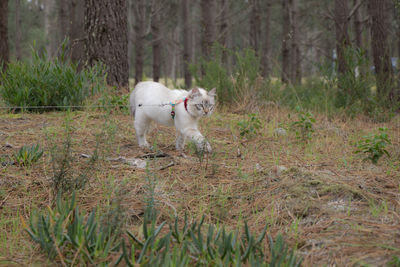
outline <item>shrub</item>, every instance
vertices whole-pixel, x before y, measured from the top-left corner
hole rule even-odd
[[[206,88],[217,88],[218,101],[222,103],[243,102],[243,97],[247,92],[249,90],[255,91],[254,86],[259,75],[259,71],[260,67],[259,60],[254,51],[250,49],[245,49],[240,52],[224,48],[217,44],[213,48],[213,58],[210,60],[203,60],[197,65],[191,65],[190,68],[198,86]],[[222,59],[224,53],[232,54],[236,63],[233,67],[232,71],[230,71],[222,64]]]
[[[239,129],[239,133],[241,137],[243,137],[252,138],[258,134],[260,129],[262,128],[262,124],[257,114],[253,113],[246,115],[249,117],[245,120],[242,120],[237,123],[237,125]]]
[[[388,136],[386,127],[382,127],[384,128],[379,128],[379,133],[375,134],[371,134],[367,136],[363,136],[363,139],[358,141],[356,145],[357,149],[354,153],[358,154],[361,153],[365,154],[366,156],[365,160],[370,160],[373,164],[377,164],[379,159],[385,154],[389,157],[390,155],[386,149],[387,145],[391,143]]]
[[[313,135],[315,131],[314,128],[314,124],[316,121],[312,113],[311,112],[307,112],[301,111],[299,107],[296,108],[298,115],[298,120],[293,122],[291,125],[294,130],[295,130],[296,136],[297,139],[305,143],[311,140]]]
[[[0,74],[2,81],[0,85],[0,95],[6,103],[11,107],[22,107],[27,110],[31,111],[36,110],[42,112],[45,110],[58,109],[63,109],[55,106],[78,106],[82,105],[87,97],[101,90],[105,87],[104,70],[102,66],[95,66],[78,72],[77,63],[68,62],[64,57],[64,51],[61,56],[52,60],[45,54],[41,55],[36,51],[32,49],[32,58],[31,62],[14,61],[8,64],[8,68]],[[48,108],[44,109],[32,108],[39,106],[49,106],[55,108]]]
[[[17,164],[20,165],[29,166],[36,162],[41,158],[43,154],[43,150],[41,149],[40,148],[38,144],[34,145],[30,146],[32,147],[26,146],[24,146],[19,149],[18,152],[14,154],[14,158]]]

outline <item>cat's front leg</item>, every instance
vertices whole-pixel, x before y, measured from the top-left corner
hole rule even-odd
[[[212,151],[211,145],[209,143],[201,133],[196,129],[189,129],[185,131],[185,136],[191,140],[194,141],[198,150],[207,151],[205,152],[211,153]]]
[[[185,141],[185,136],[181,133],[178,131],[177,130],[176,146],[176,150],[182,150],[184,149]]]

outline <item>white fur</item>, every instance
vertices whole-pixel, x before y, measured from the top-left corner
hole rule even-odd
[[[200,88],[195,88],[189,91],[183,90],[171,90],[159,83],[147,81],[138,83],[130,96],[130,107],[132,115],[134,115],[134,124],[137,140],[140,147],[150,147],[146,139],[146,135],[152,120],[160,124],[168,126],[175,126],[177,134],[176,145],[176,150],[183,150],[186,140],[193,140],[199,149],[204,149],[211,153],[211,146],[205,139],[198,129],[198,122],[201,117],[211,115],[215,104],[214,95],[215,97],[215,88],[208,92]],[[176,101],[183,100],[188,97],[187,111],[183,102],[175,105],[175,118],[173,119],[171,115],[172,106],[168,103]]]

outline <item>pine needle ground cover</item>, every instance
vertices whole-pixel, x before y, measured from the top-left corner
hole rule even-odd
[[[142,238],[145,207],[149,205],[148,199],[149,176],[152,182],[153,202],[157,209],[156,220],[158,227],[163,221],[174,226],[174,218],[180,218],[182,224],[185,213],[190,224],[203,218],[203,225],[224,226],[229,233],[244,228],[246,222],[251,232],[258,236],[267,225],[267,236],[275,239],[281,234],[290,248],[294,248],[303,266],[386,265],[400,255],[400,116],[395,117],[389,123],[374,123],[365,118],[346,119],[325,117],[314,113],[313,132],[311,139],[303,143],[290,126],[297,120],[296,112],[273,106],[257,113],[260,125],[255,136],[241,135],[238,123],[248,120],[248,115],[231,113],[221,110],[202,122],[201,129],[212,144],[214,153],[210,155],[199,154],[187,147],[184,158],[174,149],[175,129],[157,126],[151,130],[149,138],[154,146],[154,151],[143,151],[137,146],[131,117],[121,111],[82,110],[69,113],[57,112],[42,114],[11,114],[3,112],[0,116],[0,148],[1,152],[0,195],[0,266],[34,265],[39,266],[54,266],[54,261],[63,264],[55,249],[52,261],[24,229],[35,211],[46,212],[53,209],[57,198],[54,185],[55,174],[61,175],[60,168],[54,161],[61,150],[66,149],[65,140],[69,140],[68,150],[63,157],[71,163],[65,166],[62,173],[74,188],[81,215],[88,217],[94,209],[100,214],[110,214],[106,207],[118,206],[117,213],[109,218],[124,218],[110,224],[120,223],[124,238],[129,239],[128,233]],[[383,155],[376,164],[365,159],[364,155],[354,153],[360,140],[370,134],[376,134],[385,126],[391,142],[385,148],[390,156]],[[36,144],[44,151],[39,160],[29,165],[13,164],[13,157],[21,147]],[[141,158],[148,165],[144,169],[135,167],[117,158]],[[269,242],[267,238],[261,243],[266,257],[270,257]],[[75,264],[82,260],[70,254]],[[168,227],[161,228],[160,236],[164,235]],[[284,135],[277,128],[286,130]],[[89,162],[96,155],[96,162]],[[110,255],[117,259],[121,255]]]

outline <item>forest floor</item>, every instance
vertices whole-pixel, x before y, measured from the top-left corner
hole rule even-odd
[[[302,257],[304,266],[339,266],[362,265],[383,266],[396,255],[400,257],[400,116],[395,117],[388,123],[374,123],[362,118],[347,119],[339,118],[329,119],[321,115],[316,115],[315,132],[308,144],[298,140],[294,132],[288,128],[287,135],[276,134],[275,128],[287,128],[297,117],[295,113],[279,107],[271,107],[259,112],[262,126],[252,138],[241,137],[238,122],[247,119],[246,115],[219,111],[201,122],[201,131],[210,140],[214,154],[201,158],[186,148],[186,158],[175,150],[174,142],[175,136],[174,129],[155,125],[148,138],[157,151],[165,153],[164,157],[145,158],[149,151],[143,151],[137,146],[131,116],[121,111],[112,111],[109,115],[102,111],[84,110],[69,113],[69,118],[72,148],[71,173],[87,173],[88,183],[77,194],[80,207],[88,211],[96,207],[100,209],[119,198],[126,219],[126,228],[135,233],[140,233],[149,175],[155,182],[155,196],[160,220],[171,221],[175,214],[182,218],[186,212],[190,218],[200,218],[203,214],[207,223],[225,224],[227,228],[234,229],[247,221],[252,231],[257,234],[268,224],[268,232],[273,238],[279,233],[283,234],[290,247],[296,247],[298,255]],[[54,171],[51,162],[51,149],[64,143],[66,132],[66,112],[53,112],[42,114],[12,114],[3,112],[0,116],[0,155],[4,165],[0,171],[0,266],[52,265],[23,229],[21,217],[28,221],[33,209],[45,210],[54,200],[51,182]],[[363,160],[363,155],[355,154],[355,143],[368,133],[376,133],[381,126],[386,126],[392,143],[387,149],[392,157],[383,156],[378,165]],[[39,143],[45,152],[40,161],[28,167],[5,164],[20,147]],[[120,160],[112,160],[119,157],[140,158],[147,161],[147,170],[129,165]],[[88,170],[88,160],[83,154],[91,155],[97,145],[103,156]],[[269,244],[265,239],[265,250]]]

